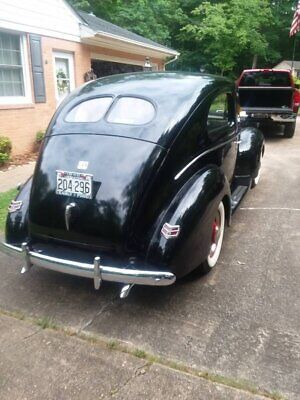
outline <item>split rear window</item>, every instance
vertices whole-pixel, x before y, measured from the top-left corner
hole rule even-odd
[[[141,98],[126,96],[118,98],[114,103],[112,97],[103,97],[90,99],[80,103],[70,110],[65,119],[66,122],[74,122],[81,123],[96,122],[105,117],[107,122],[116,124],[143,125],[148,123],[155,117],[155,109],[153,105],[150,101]]]
[[[67,115],[65,119],[66,122],[96,122],[100,120],[105,114],[113,101],[112,97],[104,97],[100,98],[96,98],[87,100],[77,105],[73,108],[71,110]]]
[[[252,72],[245,72],[242,77],[239,86],[252,86],[273,87],[291,87],[291,81],[289,72],[267,71],[254,71]]]

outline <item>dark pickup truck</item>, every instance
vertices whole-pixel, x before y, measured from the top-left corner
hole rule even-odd
[[[294,135],[297,115],[300,102],[300,94],[296,88],[290,70],[256,69],[250,70],[244,70],[237,82],[239,98],[240,114],[241,122],[248,125],[259,123],[262,126],[272,123],[284,125],[284,136],[291,139]]]

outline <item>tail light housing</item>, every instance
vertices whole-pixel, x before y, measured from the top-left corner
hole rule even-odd
[[[293,99],[293,112],[296,113],[298,112],[298,109],[300,105],[300,92],[296,89],[294,90]]]

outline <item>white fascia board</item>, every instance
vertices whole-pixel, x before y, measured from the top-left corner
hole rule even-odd
[[[112,43],[113,42],[120,42],[140,47],[146,49],[152,50],[156,52],[161,53],[162,56],[167,57],[174,56],[178,56],[181,54],[180,53],[174,50],[159,47],[145,43],[126,38],[117,35],[106,33],[108,32],[99,31],[95,32],[90,29],[83,28],[85,29],[81,29],[83,42],[84,42],[85,37],[86,39],[101,38],[110,39]]]
[[[165,54],[148,49],[138,46],[126,43],[118,42],[110,40],[106,38],[97,38],[86,38],[81,42],[84,44],[95,47],[117,51],[117,52],[128,53],[143,57],[143,61],[147,57],[159,59],[163,62],[171,56],[169,54]]]

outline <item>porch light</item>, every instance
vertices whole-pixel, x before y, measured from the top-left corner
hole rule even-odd
[[[147,72],[148,71],[152,71],[152,65],[149,57],[146,57],[144,65],[143,70]]]

